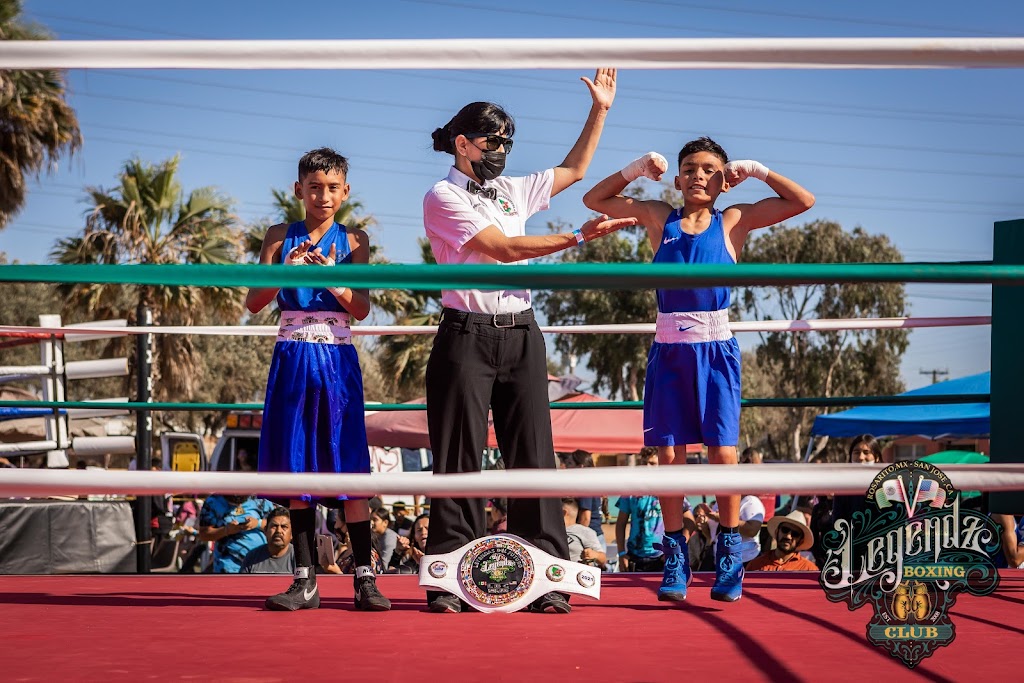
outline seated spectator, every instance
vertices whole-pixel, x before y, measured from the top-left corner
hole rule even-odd
[[[738,531],[742,539],[742,558],[744,562],[755,558],[760,552],[759,534],[764,520],[765,509],[763,504],[758,496],[748,494],[741,497],[740,503]],[[716,503],[708,514],[712,541],[716,541],[719,524],[719,516]]]
[[[664,568],[664,559],[661,552],[654,547],[655,543],[660,543],[664,533],[664,527],[661,506],[657,496],[625,496],[618,499],[616,506],[619,510],[616,526],[616,543],[619,550],[619,570],[637,572],[661,572]],[[658,450],[651,448],[644,451],[639,459],[640,466],[658,466]],[[625,530],[629,525],[628,536]]]
[[[692,571],[715,571],[714,552],[709,517],[712,511],[706,503],[699,503],[693,511],[696,529],[688,541],[689,563]]]
[[[823,546],[823,538],[833,527],[833,519],[834,497],[831,493],[817,496],[811,514],[811,520],[809,526],[814,536],[814,540],[811,552],[815,562],[819,567],[825,562],[826,552]]]
[[[180,501],[175,509],[173,514],[175,526],[195,526],[198,519],[198,515],[199,505],[196,499],[191,497]]]
[[[1011,568],[1024,569],[1024,516],[1019,523],[1015,522],[1014,516],[1006,514],[991,514],[993,521],[1001,527],[1000,535],[1002,552],[1006,567]]]
[[[390,516],[386,508],[380,507],[372,511],[370,521],[373,545],[377,548],[382,563],[386,570],[390,566],[398,545],[398,534],[390,528]]]
[[[818,571],[818,565],[800,556],[800,552],[809,549],[813,544],[813,535],[811,530],[804,522],[804,514],[798,511],[794,511],[783,517],[773,517],[768,524],[769,531],[776,540],[776,548],[763,553],[745,566],[748,571]]]
[[[418,574],[420,559],[424,556],[426,549],[426,543],[429,531],[429,516],[425,514],[418,516],[412,523],[409,538],[399,537],[400,551],[398,560],[392,560],[392,567],[396,568],[399,573],[407,573]]]
[[[266,544],[266,538],[262,531],[266,524],[265,517],[273,507],[269,501],[253,497],[212,494],[206,501],[200,513],[199,526],[199,537],[201,541],[214,541],[213,573],[238,573],[245,558],[251,551]]]
[[[392,514],[394,518],[394,522],[392,528],[398,535],[405,537],[409,537],[413,522],[407,516],[408,512],[404,501],[396,501],[392,506]]]
[[[578,500],[571,498],[563,498],[562,503],[563,517],[566,528],[570,561],[583,563],[598,567],[603,567],[607,560],[606,553],[602,547],[595,532],[589,527],[576,522],[580,510]]]
[[[832,496],[832,505],[831,514],[826,517],[822,515],[816,520],[812,519],[810,523],[819,534],[814,547],[814,558],[819,561],[824,557],[820,534],[822,529],[832,529],[837,520],[844,519],[852,523],[854,512],[863,512],[869,507],[864,494],[858,495],[838,495]],[[848,450],[848,462],[870,466],[874,466],[882,461],[882,452],[881,445],[873,436],[865,434],[852,438]]]
[[[327,519],[328,527],[332,530],[336,544],[334,548],[334,564],[325,564],[322,560],[320,563],[326,572],[336,574],[354,574],[355,569],[354,560],[350,546],[348,531],[343,508],[329,510]],[[386,573],[375,542],[371,550],[371,560],[374,573],[379,575]]]
[[[602,497],[581,497],[576,499],[579,506],[579,513],[576,523],[591,528],[596,534],[601,545],[601,549],[606,552],[607,544],[603,531],[601,510],[603,501]],[[566,468],[585,468],[594,467],[593,457],[589,452],[578,450],[560,460]]]
[[[492,499],[489,501],[488,512],[489,517],[488,534],[496,534],[505,533],[507,529],[507,503],[506,499]]]
[[[753,447],[749,447],[743,450],[739,458],[739,464],[763,464],[763,455],[759,449]]]
[[[250,551],[242,562],[241,573],[293,573],[295,568],[295,557],[292,536],[290,513],[288,509],[283,507],[276,507],[267,515],[265,532],[266,544]]]

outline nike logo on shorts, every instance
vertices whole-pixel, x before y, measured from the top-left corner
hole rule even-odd
[[[687,327],[679,327],[677,330],[681,332],[686,331],[695,327],[697,325],[691,325]]]

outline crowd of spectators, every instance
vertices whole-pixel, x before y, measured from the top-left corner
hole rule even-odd
[[[168,495],[149,496],[150,525],[155,541],[154,554],[162,543],[177,542],[177,570],[185,572],[245,573],[292,573],[295,563],[289,511],[261,498],[213,494],[204,499],[175,499]],[[749,571],[815,571],[826,559],[821,540],[839,518],[849,519],[866,505],[864,496],[831,496],[799,497],[780,509],[778,495],[752,493],[741,498],[739,531],[744,540],[743,559]],[[657,496],[620,496],[613,506],[617,511],[614,538],[606,538],[604,524],[610,522],[607,497],[563,498],[562,508],[571,560],[590,564],[608,571],[661,572],[664,562],[660,548],[664,528],[661,505]],[[370,500],[374,568],[377,573],[416,574],[426,550],[430,519],[427,512],[413,516],[402,500],[386,505],[378,497]],[[684,529],[688,542],[689,563],[693,571],[713,571],[718,509],[712,499],[693,506],[684,497]],[[319,564],[325,573],[352,573],[354,569],[343,511],[321,510],[321,533],[317,537]],[[1024,518],[993,514],[992,519],[1001,527],[999,566],[1024,568]],[[867,434],[850,440],[847,462],[873,464],[882,460],[881,444]],[[488,533],[504,533],[507,526],[507,499],[492,499],[487,502]],[[559,456],[559,467],[567,469],[593,467],[592,455],[579,451]],[[637,466],[658,467],[656,449],[645,449],[637,456]],[[740,455],[740,464],[761,465],[764,456],[750,447]],[[160,459],[154,459],[150,469],[161,470]],[[616,552],[607,553],[613,540]],[[422,511],[417,498],[414,512]]]

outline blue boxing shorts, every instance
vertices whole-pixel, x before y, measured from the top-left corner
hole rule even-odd
[[[662,447],[701,443],[710,446],[734,446],[738,444],[741,391],[741,357],[738,341],[733,337],[725,340],[690,343],[668,343],[654,342],[649,352],[644,397],[644,442],[646,446]]]
[[[365,428],[362,378],[357,354],[354,346],[279,340],[274,348],[266,395],[259,451],[259,472],[319,473],[369,473],[371,469]],[[335,499],[320,499],[324,505],[333,500],[345,500],[348,496],[340,495]],[[309,501],[311,496],[294,496]]]

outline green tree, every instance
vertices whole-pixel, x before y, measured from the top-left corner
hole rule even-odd
[[[61,308],[53,285],[45,283],[27,283],[15,282],[4,284],[3,295],[0,299],[0,320],[4,325],[25,326],[38,326],[40,315],[56,313]],[[0,348],[0,364],[17,366],[28,365],[38,365],[40,361],[40,352],[38,343],[19,344],[17,339],[0,337],[0,344],[7,345]],[[0,251],[0,267],[9,263],[6,253]],[[30,383],[38,388],[38,380]]]
[[[595,373],[594,389],[607,389],[612,398],[637,401],[641,398],[646,377],[647,356],[654,335],[627,334],[623,335],[556,335],[555,348],[563,357],[585,359],[586,366]],[[650,290],[611,291],[603,289],[539,292],[534,297],[551,325],[652,323],[657,319],[657,296]],[[634,226],[585,244],[580,249],[570,249],[548,257],[551,261],[563,263],[589,262],[610,263],[647,263],[653,260],[654,253],[648,238],[645,226]],[[659,190],[659,199],[674,206],[681,203],[681,193],[660,184],[644,183],[628,187],[625,194],[640,200],[650,199],[647,188]],[[565,225],[549,224],[551,230],[556,232],[567,229]]]
[[[243,337],[222,335],[193,336],[197,362],[197,376],[202,379],[196,385],[192,400],[199,402],[234,403],[262,402],[265,396],[265,388],[276,337],[260,336]],[[227,413],[222,411],[175,413],[176,425],[183,425],[187,431],[200,432],[210,435],[218,434],[225,426]],[[267,309],[254,315],[246,316],[245,323],[251,325],[274,325],[277,317]],[[201,315],[195,323],[213,325],[226,322],[209,315]]]
[[[0,70],[0,230],[23,207],[26,195],[26,176],[36,175],[45,170],[53,171],[60,156],[73,154],[81,146],[82,138],[75,112],[65,101],[65,86],[63,74],[57,71]],[[42,27],[24,22],[21,18],[22,0],[0,0],[0,40],[44,40],[50,37]]]
[[[203,187],[185,194],[177,180],[178,156],[152,165],[137,159],[128,161],[119,175],[116,188],[86,188],[92,205],[82,235],[59,240],[50,257],[60,264],[223,264],[236,262],[240,254],[240,233],[234,229],[230,203],[215,188]],[[200,311],[219,320],[237,321],[242,313],[242,293],[236,289],[215,287],[96,284],[86,283],[59,285],[65,314],[93,319],[122,318],[135,319],[137,306],[144,305],[152,309],[156,325],[192,325],[199,319]],[[156,335],[155,377],[158,398],[181,400],[194,396],[200,366],[191,337],[182,335]]]
[[[57,286],[49,283],[9,283],[4,286],[3,295],[0,299],[0,320],[4,324],[22,326],[38,326],[40,315],[61,313],[62,302],[57,293]],[[125,377],[80,380],[68,383],[66,398],[70,400],[82,400],[127,395],[129,383]],[[39,364],[41,360],[40,344],[35,340],[22,340],[0,337],[0,364],[18,366]],[[71,343],[63,343],[64,362],[68,362],[116,356],[124,347],[123,340],[112,340]],[[37,396],[42,388],[38,377],[4,384],[3,387],[19,386]],[[63,324],[90,322],[86,317],[64,317]],[[0,266],[8,263],[7,255],[0,251]]]
[[[907,330],[852,330],[829,332],[787,332],[763,333],[754,355],[755,369],[764,377],[770,377],[771,395],[779,397],[797,397],[894,394],[903,390],[899,369],[900,360],[909,343]],[[734,291],[733,310],[755,320],[816,318],[899,317],[907,314],[905,286],[897,283],[873,283],[745,288]],[[819,220],[796,227],[774,226],[752,238],[744,248],[743,261],[765,263],[825,263],[902,262],[902,255],[885,235],[871,235],[859,227],[847,233],[835,222]],[[814,408],[786,408],[782,427],[770,424],[767,417],[763,419],[764,439],[750,439],[765,444],[776,458],[797,460],[801,457],[813,419],[822,410]],[[826,447],[827,440],[821,438],[815,445],[816,454]],[[751,432],[757,429],[756,421],[746,425]],[[747,386],[743,394],[752,396]]]
[[[595,374],[594,389],[607,389],[611,396],[629,400],[638,400],[642,395],[648,352],[654,335],[626,334],[605,334],[583,335],[572,334],[555,336],[555,349],[565,357],[585,358],[587,367]],[[537,292],[534,297],[551,325],[649,323],[655,320],[657,313],[656,298],[651,290],[632,290],[614,291],[596,288],[590,289]],[[565,250],[552,257],[558,263],[604,262],[650,262],[652,250],[644,227],[635,227],[622,230],[574,249]],[[569,229],[565,225],[550,223],[551,232],[563,232]]]

